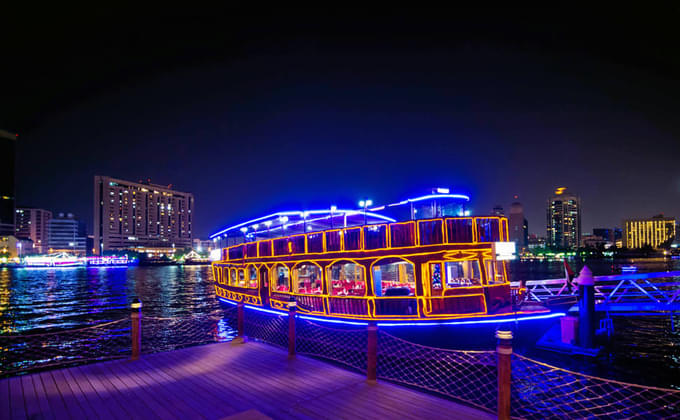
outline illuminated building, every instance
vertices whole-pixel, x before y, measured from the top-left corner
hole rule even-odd
[[[0,130],[0,155],[2,158],[0,161],[0,234],[5,236],[14,235],[15,190],[15,157],[16,141],[17,135],[8,132],[4,130]]]
[[[670,217],[663,217],[663,215],[658,215],[651,218],[641,219],[632,219],[624,220],[623,225],[623,234],[624,246],[628,248],[641,248],[647,246],[658,248],[670,243],[675,239],[676,231],[675,219]]]
[[[48,253],[64,252],[84,256],[86,253],[86,233],[85,224],[74,218],[73,214],[69,213],[65,215],[64,213],[59,213],[58,217],[50,219],[47,223]]]
[[[581,205],[580,198],[573,194],[568,193],[564,187],[559,187],[555,192],[553,196],[549,198],[547,212],[547,245],[551,247],[569,249],[576,249],[579,245],[581,241]]]
[[[509,230],[510,240],[516,243],[519,248],[526,248],[528,245],[528,222],[525,217],[522,204],[518,202],[513,202],[510,207],[509,222]]]
[[[502,206],[498,204],[494,206],[492,210],[492,214],[495,216],[499,216],[500,217],[504,216],[504,210]]]
[[[614,242],[614,230],[609,228],[594,228],[593,231],[593,236],[596,236],[602,238],[607,241],[612,242]]]
[[[33,243],[33,250],[36,253],[48,253],[48,248],[47,244],[48,236],[48,222],[52,217],[52,212],[43,209],[29,208],[17,208],[15,214],[15,236],[24,239],[30,239]]]
[[[193,194],[174,190],[169,186],[164,186],[148,183],[126,181],[104,176],[95,176],[94,183],[94,246],[96,255],[104,251],[127,249],[157,254],[173,254],[175,249],[188,248],[192,247],[192,235],[194,200]]]

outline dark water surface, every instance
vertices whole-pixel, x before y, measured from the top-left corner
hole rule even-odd
[[[62,329],[72,329],[119,319],[129,316],[129,304],[138,297],[143,303],[143,312],[146,316],[167,317],[181,317],[211,313],[220,309],[213,292],[210,266],[163,266],[156,267],[48,269],[20,269],[0,268],[0,335],[32,334]],[[516,343],[517,350],[523,354],[569,369],[615,379],[658,386],[680,388],[680,314],[675,316],[673,330],[669,316],[647,317],[615,317],[615,334],[604,355],[595,360],[561,355],[536,349],[525,343]],[[512,262],[511,278],[540,279],[563,277],[564,270],[562,262]],[[665,262],[636,262],[640,272],[680,270],[680,260]],[[588,261],[588,265],[596,275],[619,274],[621,264],[604,261]],[[574,262],[570,265],[578,273],[583,262]],[[486,345],[493,346],[493,340],[484,339]],[[429,340],[437,340],[436,332]],[[442,338],[442,343],[450,338]]]

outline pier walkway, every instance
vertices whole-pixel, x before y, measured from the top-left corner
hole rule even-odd
[[[304,356],[289,358],[284,350],[257,342],[242,344],[220,343],[146,355],[137,361],[117,360],[0,379],[0,419],[97,419],[267,419],[309,419],[324,418],[353,419],[422,418],[433,419],[471,419],[496,418],[492,414],[431,395],[382,381],[375,384],[367,383],[365,376]]]

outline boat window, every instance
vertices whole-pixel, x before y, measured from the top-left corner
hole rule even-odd
[[[272,241],[263,241],[259,243],[259,256],[270,256],[272,255],[271,242]]]
[[[476,220],[478,236],[478,242],[495,242],[500,240],[499,227],[499,218],[478,218]]]
[[[281,238],[273,240],[273,243],[274,255],[288,255],[289,253],[288,242],[288,238]]]
[[[390,225],[391,247],[407,247],[415,245],[415,231],[413,222],[402,224],[394,224]]]
[[[253,288],[257,288],[258,286],[258,275],[257,270],[255,266],[251,265],[248,269],[249,277],[248,275],[249,280],[249,284],[248,287]]]
[[[443,243],[442,220],[434,220],[432,221],[421,221],[418,223],[419,227],[420,244],[422,245],[439,244]]]
[[[395,258],[380,261],[373,266],[372,271],[375,296],[411,296],[415,295],[415,285],[414,266],[410,262]]]
[[[321,270],[317,265],[302,263],[304,264],[299,264],[293,269],[294,289],[294,293],[319,295],[323,293],[322,286],[322,275]]]
[[[477,286],[481,285],[481,279],[480,275],[479,262],[475,260],[476,261],[448,261],[444,263],[444,268],[446,275],[446,288]]]
[[[301,254],[306,252],[305,247],[305,235],[297,235],[299,236],[294,236],[290,238],[289,237],[290,249],[291,253],[296,254]]]
[[[238,285],[236,275],[236,269],[232,268],[230,270],[230,279],[229,284],[235,286],[237,286]]]
[[[354,229],[346,229],[344,232],[344,250],[357,250],[361,249],[361,228],[356,228]]]
[[[378,249],[387,248],[387,225],[374,225],[372,226],[367,226],[363,228],[364,234],[365,249]]]
[[[275,290],[281,292],[290,292],[289,277],[289,270],[287,266],[280,264],[278,264],[273,272],[275,276]]]
[[[508,230],[508,220],[504,218],[505,219],[501,219],[502,222],[501,227],[501,241],[509,241],[508,234],[507,236]]]
[[[504,261],[498,261],[489,260],[485,261],[487,273],[488,284],[500,284],[505,282],[504,272],[505,274],[504,265]]]
[[[220,267],[219,270],[219,276],[218,276],[220,285],[221,284],[227,284],[227,283],[229,272],[228,268],[224,267]]]
[[[244,287],[246,286],[245,279],[245,270],[243,269],[238,269],[238,286],[240,287]]]
[[[231,260],[238,259],[242,259],[243,257],[243,245],[239,245],[228,249],[229,259]]]
[[[257,253],[257,243],[248,243],[246,246],[246,256],[251,258],[255,258],[258,256]]]
[[[342,231],[329,231],[325,232],[326,242],[326,249],[328,252],[337,251],[342,251],[341,243],[342,245]]]
[[[441,295],[443,289],[442,276],[442,263],[430,263],[429,266],[430,278],[430,282],[433,296]]]
[[[323,253],[323,233],[315,233],[307,235],[307,240],[308,252],[313,253]]]
[[[473,242],[473,220],[470,218],[462,218],[460,219],[447,219],[446,223],[448,239],[448,243],[469,243]]]
[[[332,296],[365,296],[366,288],[364,274],[364,267],[356,263],[343,261],[335,263],[327,269],[327,278],[329,279],[330,291]]]

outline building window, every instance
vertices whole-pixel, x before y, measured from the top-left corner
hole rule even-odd
[[[327,277],[329,280],[330,295],[335,296],[365,296],[366,292],[366,286],[364,272],[364,267],[353,262],[343,261],[334,263],[334,264],[327,268]]]
[[[375,296],[415,296],[415,283],[414,266],[410,262],[397,258],[389,258],[378,262],[373,266],[372,271]]]

